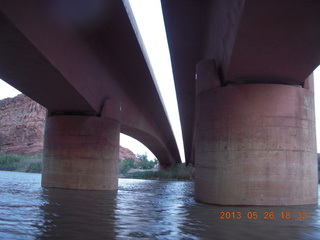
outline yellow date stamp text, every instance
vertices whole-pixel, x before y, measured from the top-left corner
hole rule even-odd
[[[246,212],[234,211],[224,211],[220,212],[220,219],[224,220],[233,219],[265,219],[269,220],[276,219],[307,219],[307,212],[303,211],[286,211],[278,212],[268,211],[262,212],[250,211]]]

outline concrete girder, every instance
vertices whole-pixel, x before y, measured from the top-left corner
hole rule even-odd
[[[94,114],[96,111],[74,88],[65,78],[35,46],[17,29],[2,12],[0,15],[0,32],[1,36],[0,41],[0,77],[14,87],[41,104],[51,111],[56,112],[69,112],[73,111],[84,112],[90,114]]]
[[[235,40],[229,62],[225,67],[224,78],[224,83],[278,83],[294,85],[301,85],[304,81],[320,63],[320,31],[319,27],[320,21],[320,2],[311,0],[307,1],[302,0],[284,1],[270,0],[272,1],[254,0],[247,0],[244,5]]]
[[[121,123],[122,129],[135,129],[150,137],[141,139],[151,139],[155,142],[159,143],[157,156],[161,164],[171,164],[181,162],[180,157],[173,133],[161,101],[125,8],[121,1],[88,1],[82,5],[77,1],[70,2],[60,1],[67,6],[53,6],[58,2],[36,1],[12,1],[0,0],[2,30],[6,33],[0,37],[2,55],[0,60],[6,64],[0,67],[0,75],[6,81],[48,109],[51,115],[85,115],[100,116],[106,100],[113,99],[121,102]],[[101,2],[99,12],[103,14],[91,21],[75,22],[71,15],[75,9],[80,12],[91,7],[86,5],[96,2]],[[148,142],[143,142],[148,147]],[[61,8],[67,12],[61,12]]]
[[[164,20],[167,36],[172,65],[173,75],[175,82],[176,91],[179,108],[180,119],[181,123],[185,154],[187,163],[193,162],[193,136],[195,108],[195,67],[197,62],[201,60],[201,48],[205,27],[205,19],[204,18],[205,14],[206,1],[171,1],[161,0]]]

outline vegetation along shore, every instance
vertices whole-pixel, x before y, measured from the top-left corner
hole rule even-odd
[[[194,179],[194,168],[190,166],[186,166],[183,164],[178,164],[163,170],[158,170],[158,162],[156,159],[151,161],[147,159],[146,155],[137,155],[138,161],[133,160],[135,159],[129,158],[119,160],[119,177],[128,178],[144,179],[163,180],[176,180],[189,181]],[[6,154],[0,153],[0,170],[9,171],[25,172],[34,173],[41,173],[42,167],[42,154],[34,155],[26,155]]]

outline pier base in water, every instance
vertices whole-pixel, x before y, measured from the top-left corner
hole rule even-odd
[[[215,88],[197,94],[197,112],[195,157],[196,161],[195,196],[198,201],[211,204],[230,205],[292,205],[317,204],[318,198],[318,173],[315,134],[314,107],[313,93],[299,86],[294,86],[274,84],[248,84]]]
[[[120,125],[118,120],[89,116],[51,116],[46,119],[43,162],[42,181],[42,187],[48,187],[74,189],[93,190],[113,190],[118,188],[118,169],[119,147],[119,139]]]

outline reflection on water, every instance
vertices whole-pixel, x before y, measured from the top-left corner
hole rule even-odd
[[[145,180],[119,179],[119,191],[88,191],[53,189],[45,189],[40,186],[41,174],[34,174],[7,172],[0,172],[0,239],[274,239],[320,239],[320,209],[318,205],[308,206],[280,207],[227,207],[206,205],[195,202],[193,196],[193,182],[186,182],[151,181]],[[308,216],[298,215],[297,212],[301,213],[306,212]],[[223,217],[229,219],[219,219]]]
[[[42,193],[42,204],[40,207],[42,214],[43,221],[37,225],[43,239],[51,238],[62,239],[80,239],[85,238],[89,239],[92,235],[97,239],[105,239],[108,237],[115,240],[116,234],[113,230],[115,227],[116,192],[104,192],[96,191],[89,192],[72,190],[50,189],[44,189]]]

